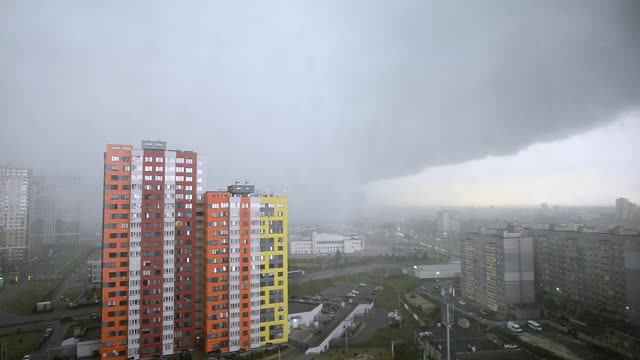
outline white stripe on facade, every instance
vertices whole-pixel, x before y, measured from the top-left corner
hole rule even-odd
[[[129,262],[129,295],[128,318],[128,357],[136,359],[139,359],[140,325],[140,299],[141,243],[141,219],[142,197],[143,161],[144,151],[140,149],[132,151],[130,215]]]
[[[164,212],[164,236],[163,259],[163,332],[162,343],[163,355],[168,355],[173,354],[174,350],[173,332],[174,314],[174,289],[175,233],[175,177],[176,151],[165,151],[165,172],[164,201],[165,205]]]
[[[250,218],[251,238],[250,243],[251,249],[251,266],[250,270],[251,288],[250,324],[251,332],[251,348],[260,347],[260,272],[260,211],[260,197],[255,196],[250,198]]]

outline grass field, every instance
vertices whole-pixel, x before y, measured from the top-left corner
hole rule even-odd
[[[53,289],[55,285],[48,281],[39,281],[35,280],[27,283],[26,288],[0,304],[1,309],[9,313],[24,315],[31,314],[33,308],[47,293]]]
[[[30,354],[36,344],[42,337],[44,332],[44,328],[30,328],[32,329],[22,331],[18,333],[14,333],[6,335],[0,335],[0,341],[6,340],[6,344],[8,345],[7,358],[10,359],[20,359],[25,355]]]
[[[82,319],[84,320],[80,320],[72,322],[67,328],[63,339],[67,339],[73,337],[73,331],[74,327],[91,328],[96,328],[100,327],[100,321],[98,320]]]
[[[335,280],[329,279],[323,279],[319,280],[315,280],[294,284],[289,284],[289,295],[295,294],[296,295],[307,295],[311,294],[314,295],[320,293],[330,287]]]
[[[83,289],[82,289],[75,287],[69,287],[65,292],[62,296],[63,296],[65,302],[75,302],[78,296],[82,293]]]

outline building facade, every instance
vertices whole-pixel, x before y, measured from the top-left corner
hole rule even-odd
[[[607,314],[616,317],[637,320],[637,311],[640,304],[640,294],[637,289],[637,277],[640,272],[640,236],[635,232],[627,232],[615,229],[608,233],[596,232],[581,228],[576,231],[561,230],[553,226],[547,230],[534,230],[530,233],[534,237],[535,250],[536,288],[541,298],[547,298],[564,305],[575,304],[591,312]]]
[[[439,236],[445,236],[458,233],[460,230],[460,226],[458,214],[455,212],[447,210],[444,210],[437,213],[436,229]]]
[[[505,229],[483,230],[479,232],[465,234],[462,245],[462,278],[461,289],[464,296],[480,303],[497,312],[506,313],[510,305],[535,303],[533,242],[531,237],[524,236],[520,227],[510,226]]]
[[[196,280],[198,271],[196,233],[196,213],[198,198],[203,195],[204,171],[202,159],[193,151],[167,150],[166,143],[159,141],[143,141],[140,149],[129,145],[107,145],[104,162],[102,289],[102,357],[124,359],[153,358],[195,348],[198,335],[196,331],[197,313],[196,294],[200,285]]]
[[[87,260],[88,270],[88,280],[90,284],[95,285],[101,286],[102,282],[102,260]]]
[[[230,352],[288,342],[288,303],[287,248],[288,218],[287,198],[255,195],[253,185],[230,185],[227,191],[212,191],[205,194],[204,204],[205,224],[204,247],[204,284],[203,307],[205,346],[207,352]]]
[[[354,254],[364,252],[365,248],[365,243],[364,236],[355,234],[346,234],[334,232],[320,232],[313,230],[308,230],[298,233],[290,242],[290,254],[294,255],[315,254],[334,254],[338,252],[345,254]]]
[[[0,227],[4,229],[4,240],[0,245],[0,266],[5,271],[9,271],[17,266],[21,263],[27,260],[28,253],[29,204],[31,189],[31,170],[24,168],[18,168],[2,165],[0,168]]]
[[[79,244],[80,236],[80,198],[76,195],[79,185],[79,179],[74,177],[33,177],[30,201],[29,242],[31,248],[42,246],[75,246]]]

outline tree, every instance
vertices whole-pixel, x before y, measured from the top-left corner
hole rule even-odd
[[[342,255],[340,251],[338,249],[335,254],[335,260],[336,264],[339,264],[341,260]]]

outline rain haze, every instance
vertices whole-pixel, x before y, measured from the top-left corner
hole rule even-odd
[[[611,204],[614,196],[640,197],[640,165],[638,161],[640,126],[640,1],[510,1],[450,2],[420,1],[232,2],[68,1],[60,2],[4,1],[0,2],[0,162],[31,167],[40,175],[71,175],[81,177],[84,221],[92,226],[99,223],[102,188],[102,158],[106,142],[137,145],[143,139],[168,141],[168,147],[195,151],[207,155],[207,188],[218,189],[240,179],[277,191],[288,190],[292,220],[336,220],[351,216],[364,205],[471,205],[536,204],[547,200],[576,205]]]

